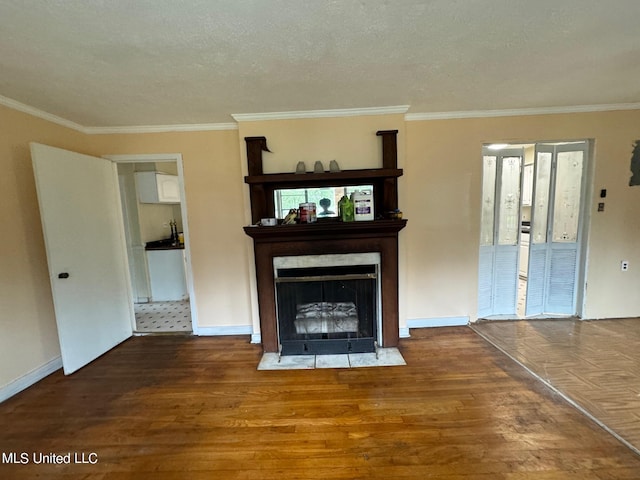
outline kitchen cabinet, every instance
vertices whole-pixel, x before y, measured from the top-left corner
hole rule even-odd
[[[147,258],[151,291],[151,297],[152,301],[178,301],[188,299],[188,292],[186,282],[184,249],[178,248],[173,249],[153,250],[147,250]]]
[[[176,204],[181,202],[178,176],[159,172],[136,172],[135,175],[138,198],[141,203],[163,203]]]
[[[529,251],[530,237],[530,233],[522,232],[520,240],[520,253],[519,272],[519,276],[526,281],[528,274]]]

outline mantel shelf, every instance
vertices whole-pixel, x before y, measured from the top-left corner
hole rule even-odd
[[[373,179],[396,178],[403,175],[403,169],[389,169],[382,168],[378,169],[370,169],[348,170],[337,172],[309,173],[281,173],[245,176],[245,183],[250,184],[295,184],[302,183],[306,185],[312,185],[317,182],[320,183],[327,183],[327,181],[343,182],[352,180],[357,181],[368,180]]]
[[[395,235],[406,226],[407,219],[395,219],[391,220],[383,219],[383,220],[344,222],[332,220],[319,221],[315,223],[268,226],[244,226],[244,232],[258,242],[275,242],[299,240],[309,240],[319,238],[331,238],[335,239],[357,237],[369,237]]]

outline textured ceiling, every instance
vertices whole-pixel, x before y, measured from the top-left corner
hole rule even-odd
[[[232,0],[0,0],[0,95],[87,127],[228,123],[232,114],[356,108],[409,105],[409,113],[451,112],[640,103],[640,0],[629,0]]]

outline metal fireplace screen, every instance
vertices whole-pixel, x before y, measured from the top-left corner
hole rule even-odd
[[[286,355],[354,353],[374,352],[377,333],[377,265],[358,265],[350,266],[278,269],[276,281],[278,326],[281,354]]]

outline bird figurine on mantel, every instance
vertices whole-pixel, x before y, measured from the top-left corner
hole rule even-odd
[[[296,222],[297,217],[298,213],[296,209],[290,209],[289,213],[285,216],[282,223],[285,224],[295,224]]]

